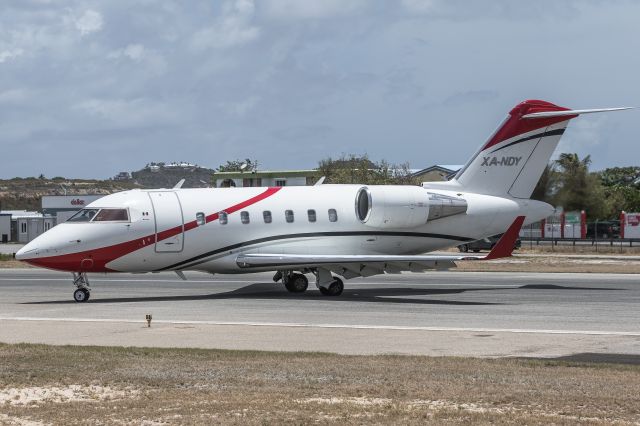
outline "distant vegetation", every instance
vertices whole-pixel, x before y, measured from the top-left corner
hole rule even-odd
[[[391,184],[418,185],[422,182],[411,176],[411,173],[408,162],[400,165],[391,164],[383,160],[376,162],[370,160],[366,154],[361,156],[352,154],[348,156],[344,155],[337,159],[327,158],[320,161],[318,169],[321,173],[321,175],[326,177],[325,183],[342,184]]]
[[[586,210],[588,221],[607,219],[617,219],[621,211],[640,212],[640,167],[622,167],[610,168],[597,172],[590,172],[589,167],[591,163],[590,155],[580,159],[577,154],[563,153],[559,158],[548,165],[535,190],[532,198],[544,201],[556,206],[561,206],[566,211],[573,211]]]

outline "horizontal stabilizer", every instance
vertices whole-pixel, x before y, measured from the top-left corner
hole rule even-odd
[[[593,109],[573,110],[553,111],[549,111],[539,112],[527,114],[521,117],[527,119],[546,118],[550,117],[571,116],[578,116],[576,115],[595,113],[604,112],[619,111],[623,110],[634,109],[634,107],[619,107],[617,108]]]

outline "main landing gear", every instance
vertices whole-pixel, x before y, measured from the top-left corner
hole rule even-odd
[[[334,281],[327,287],[318,286],[319,291],[326,296],[340,296],[344,290],[344,286],[343,282],[340,278],[334,277]]]
[[[79,273],[73,273],[73,284],[78,288],[74,291],[73,296],[74,300],[79,303],[87,302],[90,297],[90,293],[91,289],[89,283],[88,278],[85,272],[81,272]]]
[[[312,272],[316,277],[316,285],[323,296],[337,296],[341,295],[344,289],[343,281],[339,278],[331,275],[328,271],[321,269],[320,271],[316,270],[306,270],[303,272]],[[304,293],[308,288],[308,279],[304,274],[291,271],[277,271],[273,278],[274,282],[282,280],[283,283],[288,291],[292,293]]]

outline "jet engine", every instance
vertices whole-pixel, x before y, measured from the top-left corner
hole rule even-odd
[[[366,225],[377,228],[411,228],[423,225],[430,221],[454,215],[466,213],[467,203],[465,199],[439,194],[431,193],[420,187],[402,186],[373,186],[371,187],[363,187],[358,190],[355,201],[355,210],[357,218]]]

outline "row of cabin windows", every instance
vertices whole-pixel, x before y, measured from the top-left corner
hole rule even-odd
[[[317,222],[317,217],[316,210],[310,208],[307,212],[307,217],[309,222]],[[330,222],[337,222],[338,218],[337,211],[334,209],[328,209],[328,218]],[[242,224],[250,224],[250,216],[248,211],[241,211],[240,216]],[[285,210],[285,219],[287,223],[294,223],[294,214],[293,210]],[[265,210],[263,213],[263,217],[264,223],[272,223],[273,220],[271,211]],[[223,211],[218,214],[220,224],[224,225],[228,223],[228,214]],[[204,225],[205,221],[204,213],[198,213],[196,216],[198,225]]]

